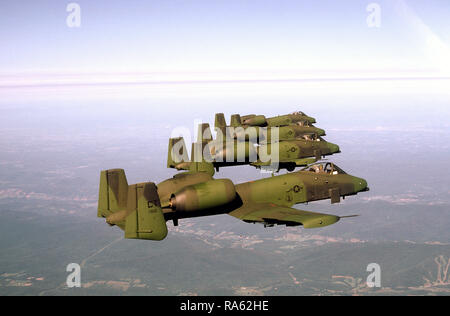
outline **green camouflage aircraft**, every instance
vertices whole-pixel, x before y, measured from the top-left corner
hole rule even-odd
[[[258,143],[261,142],[272,142],[272,131],[271,127],[253,126],[242,124],[242,120],[239,114],[231,115],[230,126],[227,126],[223,113],[216,113],[215,118],[215,130],[220,129],[224,134],[227,127],[232,131],[231,136],[238,139],[250,141]],[[325,136],[326,134],[324,130],[316,127],[308,121],[299,121],[290,125],[276,126],[271,126],[274,127],[278,127],[278,133],[276,141],[293,140],[299,138],[305,134],[315,133],[319,136]]]
[[[311,123],[316,123],[316,119],[312,117],[308,116],[304,113],[300,111],[297,111],[290,114],[277,116],[273,117],[267,118],[263,115],[257,115],[253,114],[247,115],[241,117],[242,123],[243,125],[254,126],[270,126],[268,127],[277,126],[284,126],[293,124],[298,122],[307,121]]]
[[[289,141],[279,141],[277,149],[279,153],[279,163],[281,167],[287,169],[288,171],[292,171],[299,166],[304,166],[314,162],[319,161],[322,157],[338,153],[340,153],[340,149],[338,145],[328,142],[324,140],[316,134],[304,134],[300,138]],[[274,143],[270,143],[266,144],[261,144],[258,149],[270,155],[273,149]],[[265,162],[257,161],[251,165],[256,167],[269,166],[271,162]]]
[[[177,227],[179,219],[220,214],[228,214],[248,223],[259,223],[269,226],[277,225],[296,226],[302,225],[306,228],[324,227],[335,223],[345,216],[339,216],[305,211],[292,208],[295,204],[327,199],[334,203],[339,203],[341,198],[368,190],[367,183],[364,179],[349,175],[331,162],[314,164],[299,171],[235,185],[230,179],[214,179],[208,172],[198,171],[193,165],[191,171],[181,173],[156,185],[152,182],[147,182],[129,185],[123,169],[113,169],[101,171],[97,217],[105,217],[108,224],[117,226],[125,231],[125,238],[136,239],[161,240],[165,238],[168,232],[166,221],[171,220]]]
[[[191,152],[200,154],[195,156],[193,154],[190,160],[187,156],[183,138],[173,138],[169,140],[168,157],[167,167],[182,170],[189,170],[191,162],[199,162],[204,161],[211,162],[216,171],[221,167],[249,164],[257,168],[263,167],[268,168],[286,169],[292,172],[296,167],[305,166],[315,162],[326,156],[341,152],[339,146],[324,140],[316,134],[303,134],[301,137],[274,143],[267,143],[262,142],[258,147],[251,141],[241,141],[231,138],[225,141],[217,139],[213,141],[208,123],[199,125],[197,141],[197,148]],[[194,158],[202,156],[197,160]]]

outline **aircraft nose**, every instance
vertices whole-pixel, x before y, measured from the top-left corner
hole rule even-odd
[[[331,143],[329,143],[329,148],[332,154],[333,153],[340,153],[340,149],[338,145]]]
[[[356,192],[360,192],[369,191],[368,185],[366,180],[361,178],[357,178],[355,184],[355,190]]]

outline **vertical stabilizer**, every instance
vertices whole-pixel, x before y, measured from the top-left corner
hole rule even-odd
[[[169,140],[168,153],[167,164],[167,168],[176,168],[176,166],[181,164],[185,162],[189,162],[189,159],[185,142],[183,137],[179,137],[175,138],[170,138]]]
[[[122,169],[110,169],[108,170],[101,171],[100,178],[99,195],[98,206],[98,210],[97,217],[106,217],[118,211],[126,209],[127,203],[128,185],[124,170]]]

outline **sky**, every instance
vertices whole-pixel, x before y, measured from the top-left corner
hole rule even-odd
[[[369,1],[227,0],[165,1],[143,1],[85,0],[73,1],[80,6],[80,27],[68,27],[66,21],[69,14],[66,10],[71,1],[51,0],[28,1],[18,0],[1,0],[0,8],[0,86],[43,83],[110,81],[109,73],[120,74],[118,81],[139,80],[226,80],[263,78],[268,79],[340,77],[435,77],[450,76],[450,23],[448,19],[450,12],[450,1],[390,0],[374,2],[380,6],[380,27],[369,27],[367,23]]]

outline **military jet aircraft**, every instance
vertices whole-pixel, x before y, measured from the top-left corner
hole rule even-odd
[[[368,190],[366,180],[347,174],[337,166],[329,162],[312,165],[302,170],[282,175],[265,178],[236,185],[229,179],[214,179],[208,172],[198,171],[183,172],[156,185],[152,181],[129,185],[123,169],[113,169],[101,171],[97,217],[105,218],[109,225],[115,225],[125,231],[125,238],[135,239],[162,240],[166,237],[168,232],[166,221],[171,220],[177,227],[179,219],[220,214],[227,214],[249,223],[259,223],[268,226],[278,225],[295,226],[302,225],[306,228],[316,228],[334,224],[345,216],[340,216],[306,211],[291,208],[296,204],[326,199],[331,199],[331,203],[339,203],[341,198]]]
[[[276,144],[272,143],[262,144],[258,147],[258,150],[270,154],[273,149],[273,146],[277,146],[279,159],[279,163],[281,166],[289,171],[293,171],[297,167],[306,165],[319,160],[325,156],[332,155],[336,153],[340,153],[340,149],[338,145],[326,141],[316,134],[303,134],[300,138],[289,141],[281,141]],[[266,166],[270,163],[257,161],[251,165],[257,167]],[[313,161],[310,157],[314,157]]]
[[[290,114],[277,116],[273,117],[267,118],[263,115],[257,115],[253,114],[247,115],[241,117],[242,123],[243,125],[254,126],[284,126],[293,124],[299,122],[303,121],[307,121],[311,123],[316,123],[316,119],[312,117],[308,116],[304,113],[300,111],[297,111]]]
[[[291,141],[283,141],[267,144],[263,143],[258,146],[254,143],[250,141],[241,142],[232,138],[224,141],[219,139],[213,140],[208,123],[199,125],[197,141],[196,145],[201,148],[195,148],[191,153],[197,153],[197,156],[192,155],[190,160],[186,153],[186,147],[182,138],[173,138],[169,140],[168,157],[167,167],[182,170],[189,170],[191,161],[199,162],[204,161],[211,162],[217,171],[221,167],[241,165],[249,164],[257,168],[279,169],[286,169],[292,172],[296,167],[308,165],[319,160],[324,156],[330,155],[340,152],[339,146],[324,140],[315,134],[304,134],[300,137]]]
[[[239,114],[231,115],[230,126],[227,126],[223,113],[216,113],[215,118],[215,130],[220,129],[222,133],[226,133],[226,129],[228,128],[230,136],[234,138],[258,143],[263,142],[269,143],[272,142],[272,128],[270,127],[243,125]],[[321,137],[326,135],[324,130],[316,127],[308,121],[299,121],[289,125],[279,126],[277,130],[278,132],[276,141],[291,140],[299,138],[304,134],[314,133]]]
[[[324,156],[332,155],[336,153],[340,153],[340,149],[338,145],[326,141],[315,134],[304,134],[301,138],[290,141],[281,141],[277,143],[260,144],[256,149],[257,150],[256,154],[257,160],[250,161],[250,165],[259,168],[264,167],[268,167],[274,164],[274,161],[260,159],[261,155],[271,156],[272,152],[276,158],[278,169],[287,169],[288,171],[292,171],[297,167],[304,166],[320,160]],[[220,145],[217,147],[212,147],[211,152],[216,159],[220,158],[221,163],[217,163],[218,166],[226,166],[229,164],[226,160],[228,148]],[[232,149],[236,158],[239,152],[236,147]],[[246,150],[246,159],[249,157]],[[277,153],[273,153],[274,149]]]

